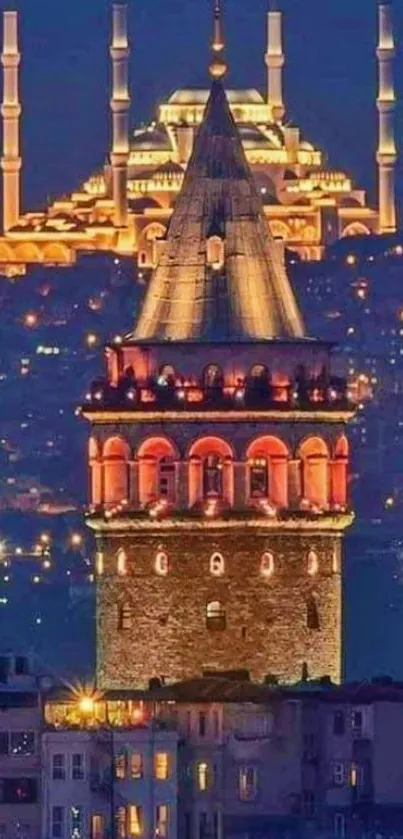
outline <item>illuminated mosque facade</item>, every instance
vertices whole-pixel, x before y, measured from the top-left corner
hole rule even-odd
[[[17,11],[5,11],[4,16],[2,60],[4,85],[2,110],[3,128],[3,234],[0,240],[0,269],[9,276],[24,273],[28,264],[71,265],[82,252],[104,251],[136,256],[141,268],[152,269],[158,260],[159,242],[163,241],[182,185],[209,94],[208,90],[178,89],[159,107],[155,122],[133,132],[130,127],[129,45],[127,7],[123,1],[113,4],[113,28],[110,54],[113,71],[111,106],[113,130],[112,148],[104,170],[93,175],[72,194],[54,201],[45,211],[22,211],[20,204],[20,184],[22,165],[20,150],[19,46]],[[347,174],[325,168],[322,152],[302,138],[300,129],[289,124],[283,96],[283,69],[285,62],[282,32],[282,13],[275,7],[268,12],[267,75],[267,90],[263,96],[257,89],[238,90],[226,89],[226,95],[263,203],[265,216],[273,236],[282,240],[303,259],[320,259],[325,246],[343,236],[373,233],[394,232],[396,227],[395,192],[396,152],[394,130],[395,97],[393,76],[394,40],[391,6],[386,0],[379,7],[379,37],[377,55],[379,70],[379,142],[377,156],[379,176],[379,208],[369,208],[364,190],[355,186]]]
[[[346,382],[334,374],[329,344],[309,337],[286,271],[284,244],[270,233],[262,200],[223,86],[226,70],[220,13],[217,9],[210,74],[213,83],[165,239],[158,242],[158,256],[132,333],[115,339],[106,349],[106,376],[90,385],[81,413],[92,424],[88,454],[91,495],[87,523],[96,536],[97,685],[101,690],[143,687],[156,678],[170,682],[209,673],[246,669],[257,682],[274,678],[286,683],[327,676],[337,683],[342,676],[342,536],[354,519],[348,500],[349,446],[345,429],[354,412],[347,395]]]

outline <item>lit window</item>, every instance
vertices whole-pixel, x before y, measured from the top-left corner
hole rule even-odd
[[[207,762],[199,762],[197,765],[197,786],[199,791],[203,792],[207,790],[209,785],[209,770]]]
[[[345,769],[344,764],[340,762],[333,763],[333,782],[335,786],[343,786],[345,782]]]
[[[137,753],[133,753],[130,759],[131,779],[141,779],[143,776],[143,759],[141,754]]]
[[[166,781],[169,777],[169,758],[168,753],[164,752],[156,752],[154,762],[154,767],[155,777],[157,780]]]
[[[155,570],[158,575],[162,576],[166,576],[169,571],[169,559],[167,554],[163,551],[158,551],[155,557]]]
[[[274,557],[273,553],[269,552],[265,552],[261,558],[260,569],[262,576],[267,578],[273,575],[275,567]]]
[[[251,498],[268,498],[268,464],[267,459],[262,457],[263,458],[255,458],[250,461],[250,494]]]
[[[52,839],[62,839],[64,832],[64,808],[59,806],[53,806],[52,809],[52,814],[51,833]]]
[[[308,563],[307,561],[308,569],[308,573],[310,576],[314,576],[318,573],[319,565],[318,555],[315,551],[311,550],[308,554]]]
[[[119,549],[117,556],[117,573],[121,576],[126,575],[127,571],[127,557],[126,553],[123,549]]]
[[[211,236],[207,241],[207,264],[211,266],[215,270],[219,270],[223,267],[225,258],[224,242],[220,236]]]
[[[210,560],[210,573],[214,576],[222,576],[225,572],[225,563],[224,559],[222,555],[218,553],[214,553]]]
[[[126,812],[124,807],[120,807],[116,810],[115,817],[116,829],[116,833],[117,839],[126,839]]]
[[[70,833],[71,839],[82,839],[83,835],[83,808],[80,806],[76,806],[72,805],[70,809],[71,835]]]
[[[130,602],[124,602],[118,606],[118,627],[119,631],[126,631],[131,629],[132,625],[132,607]]]
[[[168,836],[168,825],[169,809],[166,804],[160,804],[156,806],[155,829],[155,835],[164,839]]]
[[[91,839],[104,839],[104,831],[105,827],[104,816],[96,814],[93,814],[91,818]]]
[[[350,767],[350,786],[353,787],[357,787],[359,783],[359,769],[356,763],[352,763]]]
[[[142,835],[143,831],[143,817],[142,808],[138,805],[129,805],[128,810],[128,833],[129,837],[137,837]]]
[[[208,603],[206,609],[206,625],[208,629],[215,630],[224,630],[226,627],[226,613],[224,608],[219,601],[213,601]]]
[[[255,767],[249,766],[244,766],[239,769],[239,798],[243,801],[250,801],[255,799],[257,794],[257,771]]]
[[[84,780],[84,755],[79,753],[72,755],[72,780]]]
[[[25,731],[21,732],[10,732],[10,753],[13,755],[33,755],[35,752],[35,733],[30,731]]]
[[[57,753],[53,755],[52,762],[52,776],[53,780],[65,780],[66,776],[65,761],[65,755],[61,753]]]
[[[99,576],[103,575],[104,571],[104,555],[103,553],[98,551],[96,555],[96,571]]]
[[[123,752],[115,756],[115,778],[118,780],[124,780],[126,777],[126,754]]]

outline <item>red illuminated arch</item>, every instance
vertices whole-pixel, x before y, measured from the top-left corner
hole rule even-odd
[[[233,450],[227,441],[221,438],[208,436],[194,442],[189,451],[189,504],[192,508],[195,504],[204,500],[215,498],[232,506],[234,497]]]
[[[267,435],[258,438],[250,443],[246,453],[248,469],[248,495],[251,501],[267,498],[276,507],[284,508],[288,507],[288,469],[289,451],[285,443],[279,438]]]
[[[174,503],[176,495],[176,486],[178,455],[177,449],[169,439],[161,436],[146,439],[140,446],[137,453],[139,465],[139,498],[140,504],[145,505],[162,498]]]
[[[102,463],[100,446],[96,438],[90,437],[88,444],[88,455],[90,471],[90,492],[91,504],[97,506],[102,503]]]
[[[332,479],[332,498],[333,504],[337,507],[345,507],[347,503],[347,485],[349,454],[349,442],[344,434],[337,439],[334,451],[335,457],[331,467]]]
[[[112,504],[119,503],[128,499],[129,493],[129,464],[131,452],[128,443],[122,438],[117,435],[106,440],[104,444],[102,457],[104,473],[104,500],[105,504]]]
[[[301,472],[301,493],[302,499],[310,504],[326,509],[329,502],[329,450],[325,441],[321,437],[313,436],[304,440],[299,447],[298,452],[302,467]]]

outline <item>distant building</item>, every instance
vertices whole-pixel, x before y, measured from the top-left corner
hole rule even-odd
[[[32,664],[26,655],[0,654],[0,836],[4,839],[39,839],[41,827],[41,745],[42,711],[39,682],[33,673]]]
[[[113,123],[113,143],[109,161],[103,170],[89,177],[84,184],[70,195],[58,199],[44,211],[20,212],[20,172],[22,164],[19,141],[20,105],[18,87],[19,53],[16,12],[5,12],[3,54],[4,78],[3,116],[4,152],[2,161],[4,194],[4,236],[0,243],[0,266],[9,275],[23,273],[27,264],[71,265],[82,252],[107,251],[138,255],[139,267],[152,268],[158,258],[158,241],[164,238],[184,177],[209,94],[208,90],[182,89],[176,91],[159,107],[156,122],[130,133],[129,43],[125,2],[115,2],[113,9],[113,35],[111,49],[113,84],[111,103]],[[379,40],[377,54],[379,69],[379,143],[377,157],[379,176],[379,209],[369,208],[364,190],[354,186],[348,174],[327,168],[321,151],[302,138],[300,129],[289,123],[284,102],[282,73],[285,60],[282,38],[282,13],[276,9],[268,12],[267,73],[267,89],[264,95],[255,89],[227,90],[228,100],[263,202],[266,221],[273,235],[283,240],[304,259],[319,259],[326,244],[344,236],[393,231],[396,227],[395,186],[396,152],[393,121],[395,105],[393,78],[394,39],[390,4],[384,2],[379,9]]]

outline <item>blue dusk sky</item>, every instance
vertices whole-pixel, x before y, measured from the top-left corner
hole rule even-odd
[[[25,206],[40,203],[74,187],[103,162],[107,153],[109,138],[109,64],[110,0],[13,0],[0,0],[3,8],[19,8],[21,13],[22,71]],[[304,136],[324,149],[333,168],[344,168],[374,196],[375,182],[374,156],[377,129],[375,105],[376,73],[375,50],[377,30],[376,0],[278,0],[285,13],[285,38],[287,61],[285,76],[287,111],[289,119],[301,126]],[[155,105],[179,86],[206,85],[211,13],[210,0],[130,0],[132,112],[132,126],[152,117]],[[256,86],[264,89],[266,81],[264,59],[266,31],[265,16],[270,0],[225,0],[228,49],[231,72],[228,83],[234,86]],[[403,2],[394,1],[397,38],[402,48],[396,64],[398,94],[403,97]],[[398,135],[402,136],[402,108],[398,107]]]

